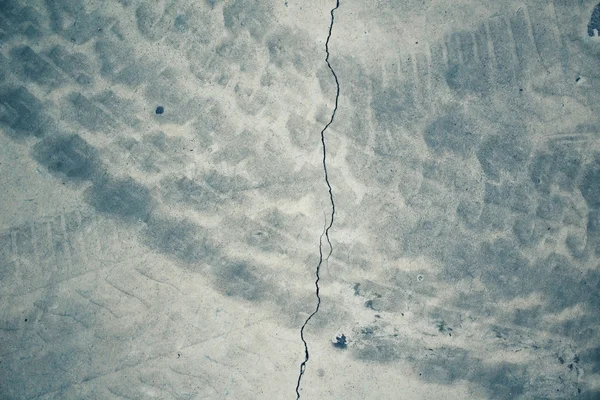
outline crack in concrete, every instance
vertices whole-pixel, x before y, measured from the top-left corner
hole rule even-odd
[[[329,121],[320,132],[322,146],[323,156],[322,160],[325,180],[328,189],[331,206],[331,216],[329,224],[326,225],[319,239],[319,261],[316,267],[315,293],[317,300],[317,304],[314,311],[308,316],[301,328],[300,333],[301,339],[303,343],[305,352],[305,360],[301,363],[296,388],[296,400],[300,399],[300,392],[301,381],[304,374],[309,357],[308,345],[304,336],[304,331],[307,325],[319,310],[321,303],[319,282],[320,278],[320,269],[324,260],[328,260],[332,253],[333,249],[329,235],[329,231],[333,225],[335,213],[335,206],[332,189],[329,179],[326,160],[327,156],[325,136],[325,132],[333,122],[337,111],[340,92],[340,85],[336,74],[329,61],[329,43],[332,33],[334,21],[334,12],[340,7],[340,0],[336,0],[336,6],[330,11],[331,19],[328,34],[325,45],[326,56],[325,61],[335,80],[336,86],[336,92],[334,108]],[[322,244],[323,236],[325,236],[329,249],[327,256],[323,258],[323,248]]]

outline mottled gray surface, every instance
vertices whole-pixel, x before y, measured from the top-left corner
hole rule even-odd
[[[94,1],[0,0],[0,387],[0,399],[177,399],[228,398],[401,399],[600,399],[600,61],[600,4],[588,0],[414,1],[359,1],[321,2],[226,0]]]

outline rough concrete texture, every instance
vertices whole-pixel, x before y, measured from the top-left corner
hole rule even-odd
[[[0,0],[0,399],[600,399],[600,4],[586,0],[402,0],[308,0]]]

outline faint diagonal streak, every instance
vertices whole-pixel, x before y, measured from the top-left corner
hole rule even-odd
[[[307,325],[319,310],[321,302],[319,285],[320,275],[320,269],[324,260],[330,259],[333,249],[329,236],[329,232],[333,225],[335,214],[335,204],[331,185],[329,179],[326,160],[327,155],[326,148],[325,133],[334,120],[337,109],[340,92],[340,85],[336,74],[329,61],[329,43],[332,33],[334,21],[334,12],[340,7],[340,0],[336,0],[336,6],[330,11],[331,19],[328,34],[325,45],[326,56],[325,61],[334,78],[336,85],[336,94],[334,107],[329,121],[320,132],[322,146],[323,156],[322,160],[325,180],[328,189],[331,206],[331,216],[329,224],[325,228],[319,239],[319,260],[316,269],[315,291],[317,300],[316,308],[307,318],[301,328],[300,333],[301,339],[303,343],[305,352],[305,360],[301,363],[296,388],[296,400],[300,399],[300,389],[302,378],[304,374],[309,357],[309,352],[308,345],[304,336],[304,331]],[[325,236],[329,249],[327,256],[323,258],[323,249],[322,242],[323,236]]]

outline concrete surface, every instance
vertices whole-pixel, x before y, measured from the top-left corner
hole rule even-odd
[[[0,0],[0,399],[600,399],[600,7],[587,0],[416,1],[178,0]]]

